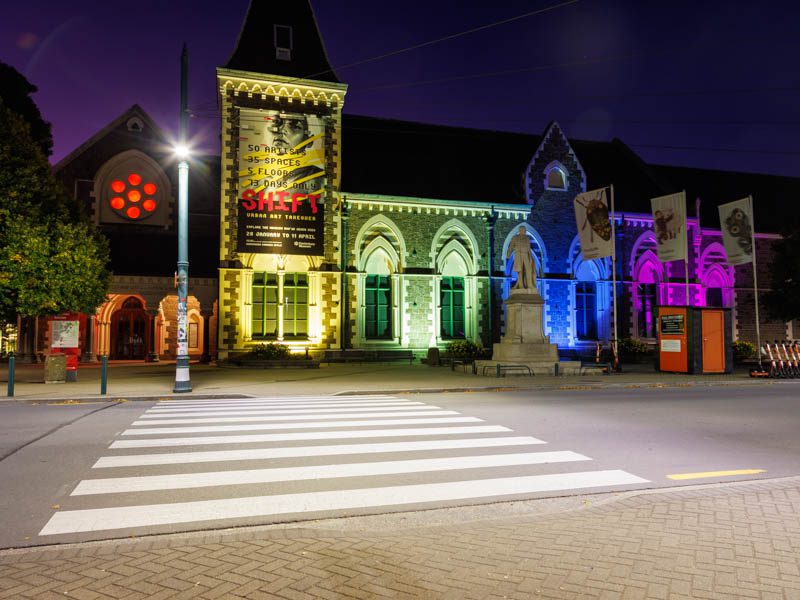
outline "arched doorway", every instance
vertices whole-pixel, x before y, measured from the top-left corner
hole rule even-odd
[[[120,309],[113,314],[111,321],[111,360],[144,360],[147,352],[149,338],[148,317],[140,300],[134,297],[128,297],[123,303]]]

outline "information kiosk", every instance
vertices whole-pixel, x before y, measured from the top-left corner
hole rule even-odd
[[[731,330],[731,309],[672,306],[658,307],[658,343],[656,368],[661,371],[698,374],[731,373],[733,365]]]

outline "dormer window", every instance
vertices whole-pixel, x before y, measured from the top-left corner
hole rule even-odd
[[[293,32],[291,26],[281,25],[276,24],[274,27],[274,44],[277,60],[291,61],[291,52],[293,48]]]
[[[545,189],[548,190],[567,191],[567,180],[566,171],[560,163],[554,162],[549,165],[545,170]]]
[[[137,117],[133,117],[128,120],[126,124],[128,131],[136,133],[142,132],[144,128],[144,125],[141,119]]]

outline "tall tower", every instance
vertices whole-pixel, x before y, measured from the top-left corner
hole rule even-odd
[[[251,0],[237,44],[226,66],[216,69],[221,111],[221,152],[219,314],[218,343],[220,359],[261,342],[278,341],[299,350],[333,347],[338,343],[338,312],[341,281],[339,247],[341,227],[339,203],[341,111],[347,87],[338,80],[327,58],[309,0],[276,3],[265,0]]]

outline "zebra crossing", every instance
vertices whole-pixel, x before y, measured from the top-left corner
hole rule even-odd
[[[378,508],[441,505],[492,498],[516,498],[531,494],[647,483],[644,479],[621,470],[584,470],[591,458],[576,452],[540,450],[545,441],[438,406],[382,395],[364,396],[310,396],[168,401],[155,404],[119,435],[93,466],[93,477],[79,481],[70,494],[69,506],[55,513],[38,534],[44,536],[189,524],[231,524],[231,519],[257,519],[262,523],[288,518],[317,518],[333,511],[360,511]]]

